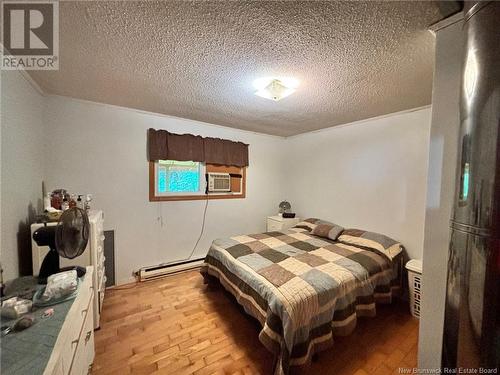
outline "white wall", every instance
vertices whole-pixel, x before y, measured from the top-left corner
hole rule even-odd
[[[281,145],[285,142],[282,138],[257,134],[193,121],[147,113],[124,108],[52,96],[47,99],[47,151],[46,158],[47,168],[46,181],[49,189],[65,188],[72,192],[94,194],[94,207],[104,210],[105,216],[105,230],[115,229],[115,246],[116,278],[118,283],[129,281],[133,271],[143,266],[183,259],[189,255],[200,232],[205,201],[148,202],[148,163],[146,157],[146,132],[147,128],[165,129],[177,133],[190,133],[242,141],[249,144],[250,165],[247,171],[247,197],[243,199],[218,200],[210,201],[208,206],[205,233],[196,250],[194,258],[204,256],[214,238],[244,233],[261,232],[265,230],[265,216],[277,212],[277,204],[282,200],[283,180]]]
[[[423,234],[430,112],[428,108],[368,120],[285,139],[124,108],[55,96],[41,97],[32,90],[24,80],[7,83],[24,101],[16,111],[12,94],[3,93],[11,114],[21,112],[24,122],[18,126],[11,120],[6,134],[15,133],[18,139],[11,143],[2,133],[2,155],[12,155],[1,164],[11,166],[2,171],[2,181],[8,181],[2,193],[2,201],[6,202],[6,212],[22,216],[2,226],[2,249],[13,248],[19,220],[26,220],[28,202],[36,206],[41,194],[41,179],[45,179],[48,190],[62,187],[76,193],[92,193],[95,200],[92,205],[105,211],[105,230],[115,230],[116,281],[120,284],[131,280],[132,272],[143,266],[185,259],[192,250],[201,229],[204,201],[148,202],[148,164],[146,158],[146,131],[149,127],[166,129],[178,133],[190,133],[242,141],[250,144],[250,164],[247,175],[247,198],[209,201],[205,232],[193,257],[203,257],[214,238],[265,230],[265,217],[276,212],[278,202],[288,198],[299,215],[323,217],[348,227],[356,227],[381,232],[400,240],[407,248],[410,257],[422,258]],[[17,254],[12,250],[4,261],[10,270],[17,269]],[[11,162],[20,162],[22,173],[12,167]],[[6,276],[16,276],[15,272],[10,271]],[[30,96],[23,93],[30,89]]]
[[[429,369],[440,368],[446,287],[448,249],[450,236],[449,227],[454,195],[460,121],[459,116],[459,93],[463,50],[462,45],[462,22],[460,21],[436,32],[436,51],[434,72],[432,114],[430,141],[429,170],[427,185],[423,271],[422,302],[419,341],[419,367]]]
[[[7,280],[18,276],[20,272],[24,274],[31,274],[31,247],[29,225],[34,218],[34,211],[39,207],[42,194],[43,164],[43,131],[44,97],[17,71],[1,71],[1,206],[1,241],[0,258],[4,272],[4,278]]]
[[[288,158],[286,199],[289,199],[295,211],[302,216],[323,218],[347,227],[354,227],[379,232],[401,241],[411,258],[422,258],[428,149],[430,118],[430,108],[425,108],[410,112],[406,112],[358,122],[289,138],[287,142]]]

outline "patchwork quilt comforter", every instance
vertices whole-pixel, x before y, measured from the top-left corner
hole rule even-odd
[[[375,316],[375,302],[390,302],[397,283],[394,261],[376,250],[354,246],[315,236],[301,228],[293,228],[283,232],[269,232],[214,240],[200,271],[207,281],[210,276],[216,277],[227,290],[232,293],[248,313],[260,321],[263,328],[259,335],[260,341],[277,356],[276,374],[287,374],[290,366],[306,364],[315,353],[333,345],[333,334],[344,335],[351,333],[355,326],[357,316]]]

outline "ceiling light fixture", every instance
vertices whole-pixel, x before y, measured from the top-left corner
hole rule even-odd
[[[295,92],[299,84],[298,80],[291,78],[281,78],[268,77],[255,80],[253,84],[256,89],[255,95],[271,100],[278,101],[290,95]]]

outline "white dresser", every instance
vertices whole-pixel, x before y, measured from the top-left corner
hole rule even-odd
[[[93,302],[94,292],[91,281],[94,274],[92,266],[89,266],[83,281],[79,286],[78,294],[69,310],[59,333],[43,375],[85,375],[89,374],[95,356],[94,341],[93,316]]]
[[[31,311],[36,323],[24,330],[17,332],[13,331],[0,339],[1,375],[89,375],[94,358],[93,298],[94,294],[92,283],[94,271],[92,266],[87,266],[85,274],[79,281],[75,298],[57,304],[43,307],[36,307]],[[36,278],[23,277],[18,286],[18,292],[22,292],[26,288],[36,287]],[[15,319],[6,319],[5,324],[10,325],[14,323]],[[52,310],[50,315],[45,315],[48,309]]]
[[[90,210],[88,214],[90,225],[90,233],[89,242],[86,249],[81,256],[72,259],[68,259],[60,257],[60,268],[64,267],[77,265],[82,267],[93,266],[94,271],[92,281],[94,293],[93,301],[94,329],[100,328],[100,314],[104,297],[106,280],[104,262],[105,258],[104,253],[104,236],[103,223],[104,219],[102,211]],[[33,239],[33,232],[45,224],[31,224],[33,275],[37,276],[44,258],[50,249],[45,246],[38,246]],[[54,222],[46,225],[55,225],[58,223]]]
[[[267,217],[267,230],[268,232],[275,231],[280,231],[288,229],[294,226],[300,222],[300,218],[284,218],[279,215],[275,215],[277,216],[271,216]]]

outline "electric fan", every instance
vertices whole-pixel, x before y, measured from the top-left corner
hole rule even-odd
[[[279,213],[285,213],[290,212],[291,208],[291,204],[287,201],[283,201],[279,203]]]
[[[77,266],[72,266],[61,269],[60,264],[59,256],[70,259],[73,259],[81,255],[85,250],[88,242],[89,234],[89,220],[86,212],[80,208],[72,207],[63,212],[56,226],[44,226],[36,230],[33,234],[33,240],[40,246],[48,246],[50,250],[43,260],[39,274],[39,283],[46,283],[47,277],[53,274],[64,271],[75,269],[79,278],[85,274],[85,268]]]

